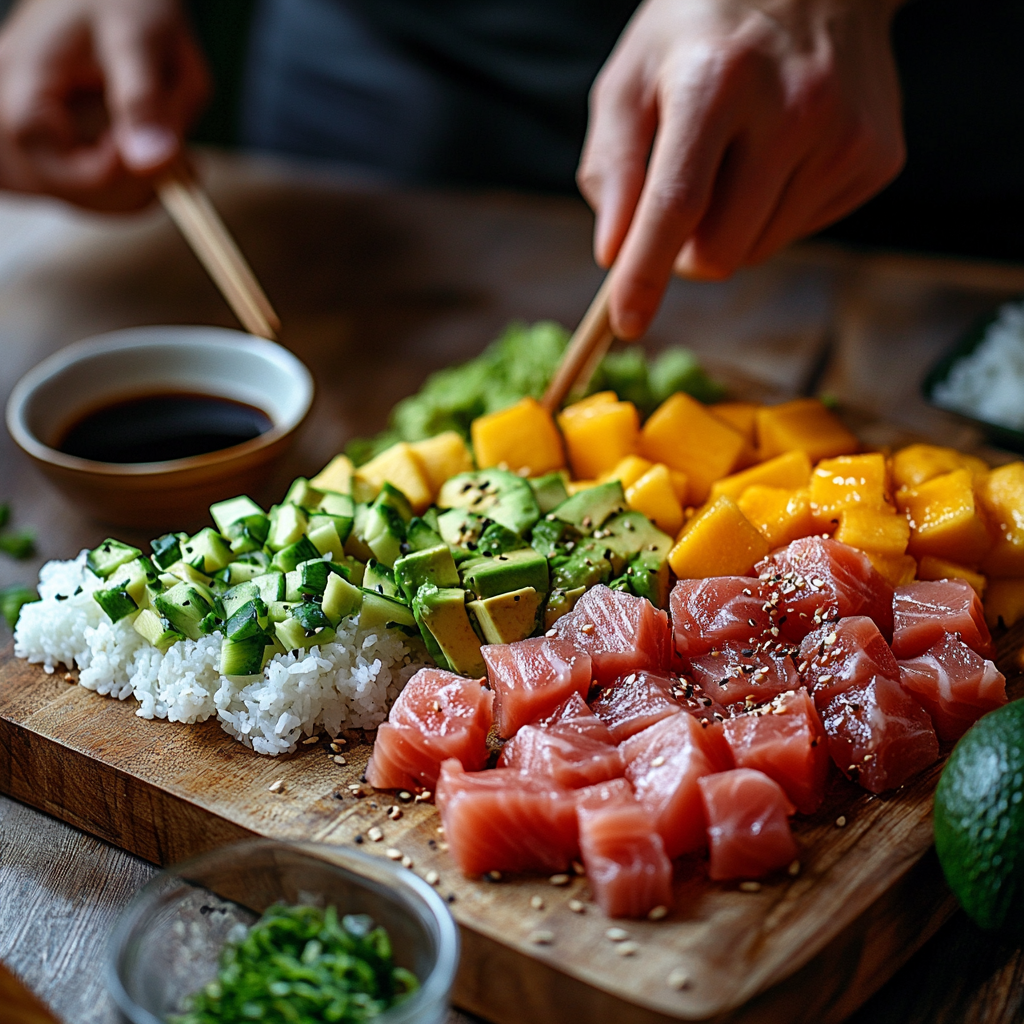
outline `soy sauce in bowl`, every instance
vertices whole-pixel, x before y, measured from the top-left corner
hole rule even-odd
[[[55,447],[64,454],[95,461],[118,464],[162,462],[192,457],[226,449],[249,441],[270,430],[273,425],[268,415],[261,409],[226,397],[206,394],[169,392],[122,399],[91,410],[71,424]]]

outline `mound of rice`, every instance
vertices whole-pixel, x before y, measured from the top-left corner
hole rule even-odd
[[[341,621],[335,641],[303,652],[275,656],[256,681],[227,678],[219,673],[221,634],[176,643],[164,655],[142,638],[127,620],[112,624],[91,595],[104,584],[86,568],[86,550],[75,560],[50,562],[42,567],[38,588],[41,600],[24,606],[15,631],[15,654],[52,672],[60,665],[79,668],[79,685],[122,700],[133,696],[140,704],[135,714],[148,719],[158,718],[189,724],[217,716],[224,730],[259,753],[273,755],[294,751],[301,738],[323,730],[335,735],[340,728],[373,728],[385,719],[388,708],[418,666],[406,636],[395,630],[359,630],[355,616]]]

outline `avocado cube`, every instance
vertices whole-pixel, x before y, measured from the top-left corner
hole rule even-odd
[[[669,564],[666,556],[659,556],[652,552],[642,552],[630,562],[624,577],[628,580],[630,591],[638,596],[645,597],[658,608],[667,608],[670,586]]]
[[[364,562],[368,561],[373,556],[373,552],[368,547],[365,540],[365,531],[370,505],[360,503],[355,506],[352,529],[345,541],[345,554]]]
[[[609,581],[614,574],[611,562],[595,552],[580,550],[567,557],[554,559],[551,565],[551,589],[572,590],[580,587],[587,588]]]
[[[332,573],[329,578],[323,597],[321,606],[331,625],[336,627],[342,619],[358,612],[362,604],[363,597],[360,589],[339,575]]]
[[[545,605],[544,620],[544,629],[550,629],[558,619],[572,611],[575,605],[586,591],[587,587],[581,586],[571,590],[553,589]]]
[[[498,523],[489,523],[481,535],[478,544],[478,556],[497,555],[510,551],[524,548],[528,546],[521,536]]]
[[[541,515],[533,490],[527,481],[515,474],[506,470],[492,468],[479,471],[459,474],[446,481],[441,488],[437,503],[441,508],[461,508],[499,523],[514,532],[523,535],[534,525]]]
[[[488,524],[484,518],[466,510],[455,508],[441,513],[438,517],[438,531],[443,541],[450,547],[457,564],[476,556],[479,540]]]
[[[566,477],[564,471],[557,471],[528,481],[533,491],[535,499],[542,515],[546,515],[569,497],[566,487]]]
[[[570,524],[587,535],[602,526],[607,519],[626,508],[625,496],[621,484],[617,479],[613,481],[580,491],[556,507],[550,514],[559,520]]]
[[[434,527],[427,523],[425,519],[418,517],[413,517],[408,524],[406,534],[406,541],[411,551],[427,550],[445,542]]]
[[[209,576],[222,569],[232,561],[234,555],[229,545],[221,535],[212,528],[206,527],[181,545],[182,559]]]
[[[441,543],[434,547],[414,552],[401,558],[395,563],[394,574],[395,581],[404,594],[407,601],[411,602],[420,586],[426,583],[431,583],[440,588],[458,587],[460,583],[458,571],[449,548]]]
[[[367,564],[364,571],[362,584],[363,588],[374,592],[394,600],[404,602],[404,598],[391,570],[372,558]]]
[[[360,612],[359,626],[361,630],[384,628],[391,626],[403,627],[407,629],[415,629],[416,625],[415,617],[409,607],[397,601],[365,588],[362,591],[362,604]]]
[[[486,598],[531,586],[540,593],[547,593],[549,586],[548,563],[545,557],[529,547],[495,556],[475,558],[461,566],[463,584],[479,598]]]
[[[243,495],[213,504],[210,508],[210,514],[219,532],[227,537],[229,526],[238,521],[253,516],[265,516],[263,509],[247,496]]]
[[[477,677],[485,675],[486,670],[480,650],[481,642],[470,622],[466,608],[466,592],[459,588],[440,588],[427,584],[420,588],[414,600],[417,616],[429,631],[441,649],[452,670],[461,674]]]
[[[628,560],[635,555],[642,551],[660,554],[662,561],[666,559],[674,543],[672,538],[658,529],[646,516],[639,512],[631,510],[619,514],[606,521],[600,529],[593,532],[594,540],[600,542]]]
[[[487,642],[491,644],[508,644],[527,638],[535,631],[543,598],[534,588],[528,587],[512,592],[470,602],[467,606],[474,616]]]
[[[151,609],[143,609],[133,622],[134,629],[153,646],[164,653],[175,643],[186,638],[183,634],[172,628],[169,622]]]
[[[548,558],[567,554],[573,549],[568,545],[574,545],[581,540],[580,532],[570,525],[548,515],[536,524],[531,535],[531,545],[534,549]]]
[[[282,504],[272,508],[270,514],[270,527],[266,543],[271,550],[277,552],[294,544],[302,538],[308,528],[308,516],[302,508],[291,504]]]
[[[391,508],[399,514],[404,523],[408,523],[412,519],[413,513],[411,504],[405,494],[390,483],[385,482],[373,501],[373,505],[380,507],[382,506]]]
[[[119,567],[143,555],[140,549],[122,543],[112,538],[108,538],[97,547],[88,553],[86,563],[89,570],[95,575],[101,578],[107,578]]]

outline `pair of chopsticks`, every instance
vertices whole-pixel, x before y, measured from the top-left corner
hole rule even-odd
[[[199,259],[246,330],[251,334],[275,341],[281,326],[280,320],[246,260],[218,214],[206,192],[183,163],[178,163],[155,183],[160,201]]]

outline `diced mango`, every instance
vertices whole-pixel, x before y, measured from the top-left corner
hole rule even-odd
[[[838,523],[839,514],[843,509],[855,507],[895,511],[887,502],[887,482],[888,474],[884,456],[880,452],[821,460],[813,470],[810,482],[811,510],[817,524],[824,530],[832,531]]]
[[[688,479],[688,502],[695,505],[705,502],[713,482],[733,471],[744,448],[744,437],[731,426],[715,416],[698,401],[681,392],[669,397],[649,418],[641,431],[640,454],[654,462],[662,462],[670,468],[686,474]]]
[[[360,500],[365,500],[368,495],[378,493],[385,481],[401,490],[409,500],[414,512],[418,514],[430,506],[434,497],[434,492],[423,470],[421,463],[407,442],[398,442],[355,471],[354,482],[356,490],[360,492]]]
[[[911,533],[908,549],[917,559],[930,555],[951,560],[970,567],[978,566],[992,544],[983,516],[975,502],[972,475],[968,469],[958,469],[925,482],[916,488],[905,488],[897,492],[897,503],[910,519]]]
[[[615,404],[619,402],[619,398],[617,394],[614,390],[605,390],[607,391],[598,392],[577,401],[570,407],[581,410],[609,404]]]
[[[696,579],[724,575],[743,575],[749,573],[755,564],[769,552],[769,544],[765,537],[743,514],[731,498],[723,495],[686,524],[669,556],[670,567],[680,579]]]
[[[680,504],[685,507],[687,503],[689,495],[689,479],[685,473],[667,467],[670,479],[673,489]]]
[[[909,555],[884,555],[868,551],[865,554],[877,571],[894,587],[906,585],[915,579],[917,567],[915,559]]]
[[[722,402],[709,406],[712,412],[739,431],[744,437],[746,443],[743,451],[737,462],[736,468],[741,469],[753,464],[759,460],[756,445],[756,415],[760,404],[745,402]]]
[[[616,466],[623,458],[635,452],[639,438],[640,424],[639,414],[633,403],[615,401],[594,403],[590,398],[566,407],[558,418],[573,475],[577,478],[594,479]]]
[[[985,618],[990,628],[995,628],[1001,623],[1008,628],[1024,617],[1024,578],[997,578],[989,581],[984,600]]]
[[[602,483],[618,479],[621,483],[624,489],[630,486],[652,467],[653,463],[637,455],[627,455],[622,459],[610,470],[602,474],[598,479]]]
[[[817,398],[800,399],[779,405],[761,407],[756,413],[758,448],[761,459],[768,459],[787,451],[805,451],[814,463],[823,458],[855,453],[860,448],[857,439]]]
[[[844,509],[838,514],[839,524],[834,534],[834,539],[866,552],[894,558],[905,554],[910,536],[910,526],[905,516],[895,515],[890,507],[885,510],[858,507]]]
[[[671,536],[675,536],[683,525],[683,508],[677,496],[670,477],[670,472],[664,464],[657,464],[625,491],[626,500],[630,507],[642,513],[655,523],[658,528]]]
[[[984,596],[987,581],[985,576],[966,567],[950,561],[927,555],[918,560],[918,579],[925,580],[962,579],[971,584],[980,597]]]
[[[987,574],[994,576],[1024,576],[1024,462],[1017,461],[991,470],[977,482],[977,498],[987,514],[995,539],[992,549],[986,557],[982,567]]]
[[[808,487],[794,489],[755,484],[746,488],[736,503],[741,511],[761,532],[767,540],[771,549],[783,546],[798,538],[808,536],[817,531],[810,513],[809,494]]]
[[[419,460],[422,468],[435,496],[444,482],[452,476],[473,470],[472,456],[462,436],[457,431],[446,431],[431,438],[411,443],[410,448]]]
[[[989,469],[983,460],[957,451],[951,448],[925,444],[914,444],[898,450],[891,458],[892,479],[896,488],[916,487],[937,476],[962,468],[969,469],[976,477],[984,474]]]
[[[510,407],[478,418],[471,424],[471,437],[477,463],[481,468],[503,467],[526,476],[538,476],[565,467],[565,460],[561,437],[551,415],[534,398],[526,397]]]
[[[756,484],[776,488],[786,488],[791,490],[806,487],[810,479],[812,467],[810,459],[804,451],[791,451],[783,454],[749,468],[716,481],[711,487],[709,500],[714,500],[724,494],[737,501],[747,488]]]
[[[310,481],[311,486],[318,490],[327,491],[343,494],[351,494],[354,471],[354,466],[350,459],[344,454],[338,454]]]

